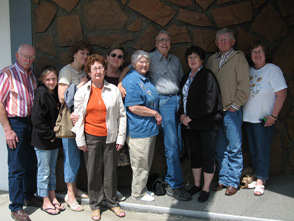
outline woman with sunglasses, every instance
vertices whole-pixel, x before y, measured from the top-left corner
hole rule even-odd
[[[107,56],[107,68],[106,75],[104,79],[108,82],[113,84],[117,86],[118,84],[119,78],[121,74],[121,68],[124,62],[124,60],[126,56],[126,52],[122,46],[120,45],[115,45],[111,47]],[[121,192],[117,191],[117,197],[119,201],[123,201],[127,199],[126,198]],[[118,158],[118,166],[122,165],[120,164],[124,164],[126,163],[121,161],[124,161],[119,159],[121,158]]]
[[[121,74],[121,68],[124,62],[125,56],[126,58],[126,53],[123,47],[119,45],[115,45],[111,47],[107,56],[107,63],[108,61],[107,69],[106,73],[105,80],[117,86],[118,85],[118,81]]]

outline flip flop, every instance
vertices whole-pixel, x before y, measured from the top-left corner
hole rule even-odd
[[[126,215],[124,211],[119,207],[114,207],[109,209],[111,210],[111,211],[115,213],[115,215],[121,218],[125,217]]]
[[[61,212],[59,211],[56,213],[50,213],[49,210],[55,210],[56,212],[56,208],[49,208],[43,209],[45,208],[41,207],[41,210],[50,215],[57,215]]]
[[[60,208],[62,205],[59,203],[53,203],[54,207],[61,212],[66,210],[64,209],[66,208]],[[59,208],[55,207],[58,206],[59,206]]]

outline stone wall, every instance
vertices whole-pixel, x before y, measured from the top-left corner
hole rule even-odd
[[[184,53],[187,47],[193,44],[200,46],[207,52],[207,57],[217,50],[214,41],[217,29],[224,27],[231,27],[236,32],[236,49],[246,52],[249,43],[254,39],[264,40],[272,49],[271,55],[274,63],[281,67],[289,87],[287,99],[276,124],[277,128],[272,142],[271,175],[294,174],[294,77],[293,73],[294,67],[293,57],[294,45],[294,8],[291,0],[234,0],[106,0],[32,0],[33,39],[33,43],[37,50],[37,57],[35,68],[37,73],[45,65],[50,64],[54,65],[59,69],[69,62],[68,56],[69,48],[76,40],[87,39],[94,45],[94,52],[105,55],[107,50],[114,44],[122,44],[126,47],[128,54],[126,64],[128,64],[132,53],[138,49],[149,51],[153,48],[155,43],[154,38],[158,30],[165,29],[172,34],[172,53],[180,57],[185,73],[189,70],[184,58]],[[160,138],[157,145],[155,162],[152,170],[159,170],[164,173],[165,165],[161,163],[164,156],[163,146]],[[247,145],[244,141],[244,163],[246,167],[251,164]],[[183,165],[186,180],[191,180],[191,175],[187,160]],[[128,174],[131,169],[127,168]]]

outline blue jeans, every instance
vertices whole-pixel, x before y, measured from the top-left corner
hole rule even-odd
[[[242,109],[234,112],[226,111],[224,115],[223,121],[220,126],[217,137],[216,148],[216,158],[218,166],[219,172],[219,182],[225,186],[231,186],[237,188],[239,187],[240,179],[242,173],[243,165],[243,159],[241,145],[242,147],[242,133],[241,129],[242,123]]]
[[[51,191],[56,189],[56,177],[55,173],[56,163],[58,155],[58,147],[57,149],[49,150],[40,150],[42,149],[35,148],[36,153],[38,162],[37,183],[38,196],[43,197],[48,197],[49,195],[49,191]]]
[[[74,183],[76,180],[77,174],[79,169],[82,156],[81,152],[78,148],[76,142],[74,138],[62,138],[63,147],[64,155],[64,177],[65,183]]]
[[[251,156],[251,160],[253,165],[255,169],[255,174],[258,179],[267,180],[270,166],[271,141],[275,130],[275,126],[268,127],[264,127],[264,123],[247,123],[246,121],[245,125],[247,133],[249,147]]]
[[[32,146],[30,145],[31,141],[31,133],[30,118],[26,117],[27,118],[14,117],[16,118],[8,118],[10,124],[12,129],[18,137],[19,141],[15,149],[10,149],[7,144],[8,156],[8,165],[9,195],[11,203],[8,208],[13,212],[23,209],[24,200],[28,200],[33,196],[36,191],[36,183],[37,161],[35,152]]]
[[[176,189],[182,187],[183,183],[183,178],[179,156],[180,156],[181,145],[182,141],[181,136],[181,130],[179,118],[177,117],[177,113],[179,105],[180,100],[180,96],[172,95],[169,96],[159,95],[159,112],[162,117],[162,129],[163,137],[165,148],[165,152],[167,167],[167,173],[165,177],[165,181],[170,185],[172,189]]]

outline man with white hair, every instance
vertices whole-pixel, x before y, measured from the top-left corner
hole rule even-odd
[[[16,56],[17,60],[14,64],[3,69],[0,73],[0,121],[4,129],[8,152],[9,186],[9,195],[11,203],[9,207],[11,211],[11,215],[14,220],[29,221],[30,219],[23,209],[23,205],[40,207],[43,203],[35,197],[34,194],[37,188],[36,183],[37,161],[34,149],[30,144],[31,132],[31,124],[30,117],[34,95],[34,90],[37,85],[36,79],[32,71],[31,67],[35,59],[36,50],[30,45],[24,44],[19,46]]]
[[[216,144],[216,157],[219,173],[219,182],[217,190],[221,190],[226,187],[227,188],[225,194],[229,196],[235,194],[239,187],[240,179],[243,167],[242,144],[242,133],[241,129],[242,123],[242,107],[247,101],[249,94],[249,66],[242,51],[237,51],[233,49],[235,42],[234,34],[232,30],[228,28],[222,28],[216,34],[216,38],[215,42],[220,52],[217,52],[208,59],[206,67],[214,73],[219,83],[222,99],[224,115],[223,121],[219,129]]]

